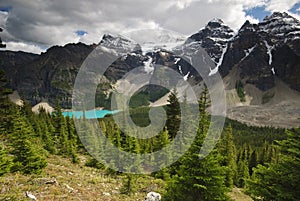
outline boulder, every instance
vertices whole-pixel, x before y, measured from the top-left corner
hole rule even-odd
[[[146,201],[161,201],[161,195],[159,193],[153,192],[149,192],[146,197],[145,200]]]

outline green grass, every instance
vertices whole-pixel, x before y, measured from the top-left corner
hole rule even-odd
[[[85,157],[81,156],[81,160],[80,164],[73,164],[67,159],[62,158],[58,156],[50,156],[48,159],[48,165],[42,175],[32,175],[10,174],[0,177],[0,200],[26,200],[25,191],[29,191],[36,196],[38,200],[45,200],[49,201],[60,200],[83,200],[87,201],[91,200],[110,201],[119,201],[143,200],[146,195],[149,191],[154,191],[163,193],[165,182],[159,179],[148,176],[140,176],[137,178],[136,187],[137,191],[129,196],[121,193],[120,192],[125,176],[120,174],[114,176],[106,174],[104,170],[100,170],[84,166],[85,161]],[[50,180],[56,178],[58,184],[45,184],[45,182]]]

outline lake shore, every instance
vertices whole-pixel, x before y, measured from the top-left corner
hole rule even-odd
[[[60,111],[65,112],[72,112],[75,110],[71,109],[63,109]],[[105,110],[104,109],[104,107],[97,107],[92,110]],[[91,110],[87,110],[90,111],[91,111]]]

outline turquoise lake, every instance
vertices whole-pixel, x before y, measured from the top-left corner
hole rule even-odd
[[[87,110],[89,111],[85,111],[85,118],[88,119],[104,118],[105,115],[110,114],[114,114],[119,112],[117,110],[113,111],[107,110]],[[73,117],[73,116],[78,119],[83,117],[83,111],[67,111],[62,113],[66,118],[66,116]]]

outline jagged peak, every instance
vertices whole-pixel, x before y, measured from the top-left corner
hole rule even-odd
[[[108,43],[112,43],[116,44],[122,42],[130,43],[134,44],[138,44],[134,41],[133,40],[121,35],[116,35],[105,33],[107,34],[104,34],[101,41],[100,40],[100,44]]]
[[[209,23],[207,24],[212,23],[224,24],[223,20],[218,18],[214,18],[208,22]]]
[[[274,12],[272,15],[265,17],[263,21],[258,24],[258,25],[261,30],[261,31],[266,32],[277,38],[285,41],[290,40],[295,38],[299,38],[300,34],[299,35],[300,25],[300,21],[292,16],[286,12]]]
[[[246,27],[254,25],[248,20],[247,19],[243,25],[242,25],[241,29],[245,28]]]
[[[85,43],[79,42],[77,43],[70,43],[63,45],[65,46],[56,45],[49,47],[46,51],[46,52],[41,53],[44,54],[48,52],[48,53],[50,52],[54,52],[60,50],[58,51],[63,50],[67,50],[65,49],[73,50],[75,48],[90,47],[90,46],[92,47],[93,45],[86,45]]]
[[[105,47],[115,49],[124,50],[125,52],[128,51],[136,51],[141,49],[140,45],[138,43],[131,39],[127,37],[121,35],[105,34],[104,34],[99,44]]]
[[[258,24],[263,24],[274,23],[272,22],[277,21],[287,25],[294,25],[298,26],[300,25],[300,21],[291,15],[285,12],[281,13],[282,12],[274,12],[272,15],[265,17],[263,21],[260,23]]]
[[[226,26],[222,20],[217,18],[213,18],[215,19],[210,20],[207,24],[205,28],[208,28],[213,29],[218,28],[224,26]]]
[[[285,12],[273,12],[270,16],[266,16],[263,21],[267,21],[280,18],[294,18],[287,13]]]
[[[239,31],[239,33],[244,31],[247,30],[255,31],[256,29],[254,28],[258,25],[256,24],[251,23],[249,20],[246,20],[246,21],[241,27]]]

